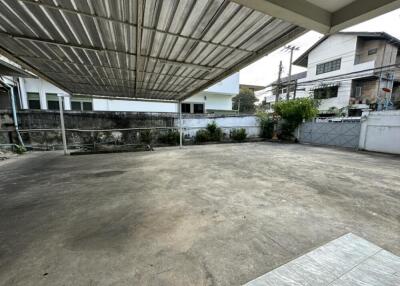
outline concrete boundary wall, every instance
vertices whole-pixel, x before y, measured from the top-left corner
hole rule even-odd
[[[194,137],[198,130],[206,128],[207,124],[211,123],[215,121],[218,127],[222,128],[223,132],[228,135],[230,134],[231,130],[235,129],[244,128],[249,138],[250,137],[258,137],[260,133],[259,123],[256,116],[225,116],[227,117],[204,118],[205,117],[193,118],[183,118],[184,133],[186,137]],[[176,127],[179,127],[179,119],[176,122]]]
[[[400,109],[395,111],[387,111],[364,113],[361,120],[361,130],[359,142],[359,148],[363,150],[396,154],[400,154]]]
[[[179,129],[179,118],[177,113],[145,113],[123,112],[84,112],[66,111],[64,117],[68,146],[77,146],[90,145],[96,143],[105,143],[116,142],[116,144],[137,144],[140,140],[140,134],[143,129],[152,129],[155,137],[159,136],[166,133],[168,129]],[[27,145],[44,147],[46,149],[56,146],[61,146],[60,120],[58,111],[21,111],[17,113],[21,133],[24,141]],[[259,125],[255,116],[241,115],[243,116],[231,115],[209,115],[185,114],[183,117],[185,139],[192,139],[198,130],[206,127],[208,123],[215,121],[218,126],[222,128],[226,138],[228,138],[232,129],[245,128],[249,138],[259,136]],[[18,144],[10,111],[0,111],[0,144]]]

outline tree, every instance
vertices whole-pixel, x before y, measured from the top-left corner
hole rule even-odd
[[[274,109],[276,114],[280,116],[284,121],[282,125],[282,135],[285,137],[290,137],[295,129],[301,124],[303,120],[308,120],[312,119],[318,115],[317,102],[310,98],[301,98],[287,101],[281,101],[275,104]]]
[[[255,97],[254,92],[249,89],[245,88],[241,88],[239,94],[233,98],[233,110],[238,110],[239,108],[239,112],[248,113],[254,113],[256,110],[256,106],[255,104],[258,100],[256,96]]]

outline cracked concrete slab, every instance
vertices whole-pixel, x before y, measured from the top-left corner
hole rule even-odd
[[[64,157],[60,152],[32,153],[0,165],[0,285],[179,285],[241,285],[338,237],[350,232],[400,256],[400,158],[388,155],[363,153],[299,145],[287,145],[264,143],[188,146],[183,150],[167,148],[149,152]]]

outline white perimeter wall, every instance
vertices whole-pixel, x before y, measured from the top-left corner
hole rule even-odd
[[[359,145],[359,148],[364,150],[396,154],[400,154],[400,109],[395,111],[386,111],[366,113],[363,114],[362,121]]]
[[[231,130],[241,128],[247,129],[246,130],[248,137],[258,137],[260,132],[259,123],[256,116],[246,116],[240,117],[234,116],[236,117],[207,118],[187,118],[183,119],[184,134],[193,137],[199,129],[204,129],[209,123],[216,122],[218,126],[222,128],[224,133],[229,135]],[[178,129],[179,127],[179,121],[176,122]]]
[[[117,100],[105,99],[93,98],[93,111],[108,111],[143,112],[143,111],[148,112],[177,112],[177,104],[173,102],[166,102],[146,101],[124,100]]]

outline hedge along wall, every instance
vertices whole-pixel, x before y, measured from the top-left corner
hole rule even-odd
[[[153,130],[155,139],[170,129],[179,129],[179,118],[177,114],[173,113],[144,113],[122,112],[88,112],[64,111],[64,118],[68,145],[80,145],[98,143],[133,144],[140,143],[140,131],[133,128],[158,128]],[[58,111],[34,111],[26,110],[18,112],[18,119],[20,128],[24,142],[28,145],[37,146],[47,149],[61,146],[62,140],[60,130],[60,119]],[[183,117],[185,138],[189,139],[195,136],[196,131],[207,126],[207,124],[215,120],[218,126],[222,128],[225,134],[229,135],[231,129],[240,128],[245,128],[249,137],[255,137],[259,135],[259,129],[257,120],[255,116],[236,116],[200,115],[185,115]],[[18,143],[13,125],[12,116],[11,111],[0,111],[0,144]]]
[[[189,138],[193,138],[198,130],[205,128],[208,124],[214,121],[217,123],[218,127],[221,127],[225,135],[229,136],[231,130],[234,129],[242,128],[246,129],[247,137],[258,137],[260,133],[259,123],[256,116],[244,115],[242,116],[231,116],[209,117],[185,117],[183,120],[184,131],[185,137]],[[179,121],[176,121],[176,126],[179,127]]]

